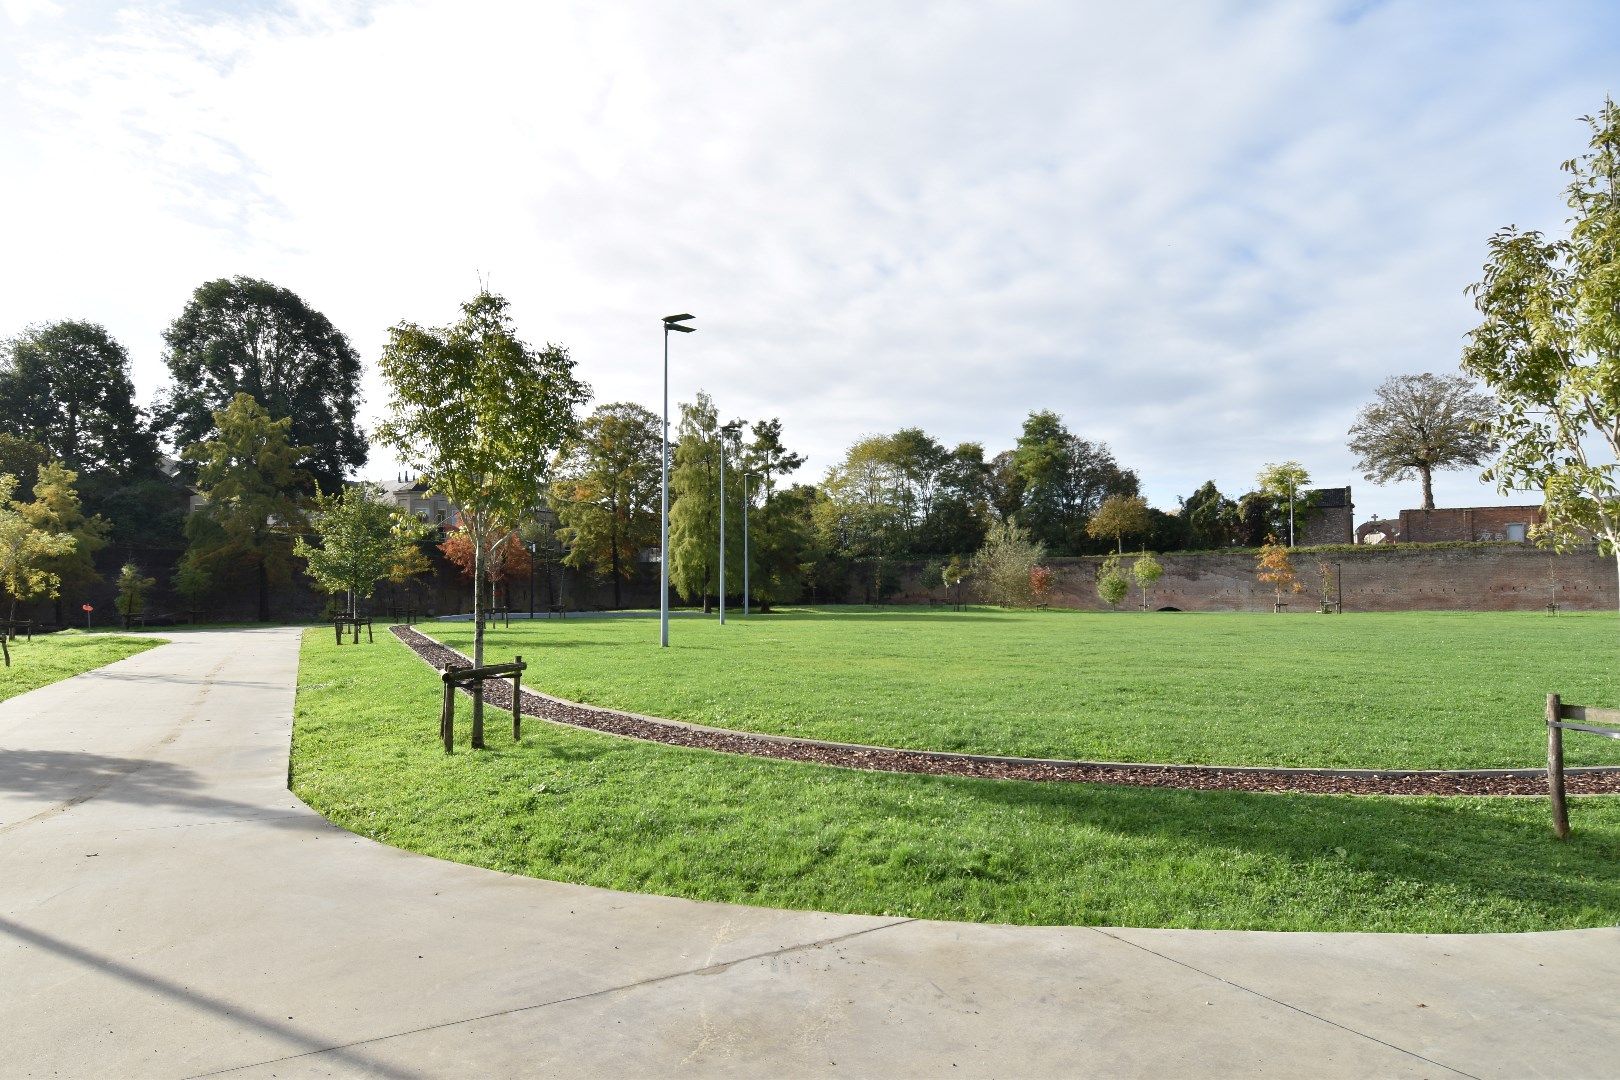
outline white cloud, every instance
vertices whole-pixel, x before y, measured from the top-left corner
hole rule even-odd
[[[1386,373],[1452,369],[1470,316],[1463,293],[1499,224],[1557,224],[1558,162],[1574,151],[1620,50],[1603,8],[1528,9],[1439,6],[1008,5],[300,3],[243,14],[166,5],[28,25],[0,70],[14,72],[0,148],[23,218],[0,273],[0,334],[32,320],[78,314],[103,320],[131,346],[144,388],[161,382],[161,330],[198,282],[227,273],[262,275],[301,292],[373,355],[395,320],[446,321],[484,273],[513,300],[526,335],[569,343],[601,399],[657,400],[660,314],[693,310],[702,332],[674,343],[676,397],[707,387],[728,414],[781,415],[818,472],[857,434],[918,423],[945,439],[1009,446],[1029,408],[1057,408],[1077,431],[1110,441],[1162,505],[1211,476],[1240,491],[1263,461],[1299,457],[1325,483],[1356,481],[1342,438],[1356,407]],[[1357,485],[1362,509],[1392,512],[1412,494]],[[1465,476],[1442,482],[1441,497],[1469,503],[1493,498]]]

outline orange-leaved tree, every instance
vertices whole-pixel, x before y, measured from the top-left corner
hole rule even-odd
[[[1284,590],[1294,593],[1302,592],[1305,588],[1298,578],[1287,547],[1278,542],[1275,536],[1268,536],[1268,542],[1261,548],[1257,561],[1257,576],[1260,581],[1273,585],[1276,591],[1275,611],[1282,611]]]

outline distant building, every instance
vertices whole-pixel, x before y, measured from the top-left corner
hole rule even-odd
[[[1355,543],[1369,545],[1397,543],[1400,539],[1400,526],[1398,520],[1374,518],[1357,527],[1355,534]]]
[[[1334,544],[1351,544],[1355,542],[1354,513],[1350,486],[1339,488],[1321,488],[1305,493],[1305,501],[1310,508],[1304,515],[1296,515],[1296,545],[1301,546],[1314,546]]]
[[[1530,529],[1541,522],[1543,518],[1541,506],[1531,505],[1403,510],[1400,515],[1399,537],[1402,543],[1427,543],[1453,541],[1504,541],[1524,543],[1528,541]]]
[[[385,498],[421,521],[432,523],[448,531],[452,527],[455,515],[448,499],[441,494],[430,494],[426,483],[418,478],[380,484]]]

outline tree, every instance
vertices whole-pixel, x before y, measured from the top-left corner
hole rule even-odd
[[[1257,481],[1260,492],[1280,502],[1286,500],[1288,508],[1288,545],[1293,546],[1295,542],[1295,508],[1300,491],[1311,482],[1307,471],[1296,461],[1288,461],[1281,463],[1267,463],[1258,475]]]
[[[133,562],[127,562],[122,566],[116,582],[117,592],[115,606],[122,619],[125,630],[131,626],[134,619],[144,613],[146,596],[156,584],[156,579],[142,576],[139,566]]]
[[[1054,572],[1049,567],[1037,565],[1030,570],[1028,587],[1031,600],[1035,606],[1044,607],[1048,605],[1056,583]]]
[[[719,473],[723,434],[713,400],[700,390],[695,402],[680,404],[681,415],[670,478],[671,500],[669,534],[669,579],[685,602],[700,598],[705,613],[709,612],[716,581],[719,525]]]
[[[642,406],[626,401],[601,405],[580,426],[579,432],[558,455],[551,487],[551,502],[561,524],[561,540],[570,548],[564,562],[577,568],[595,567],[606,572],[613,585],[613,607],[622,607],[621,584],[633,575],[640,551],[658,545],[660,528],[661,441],[658,416]]]
[[[960,444],[950,452],[939,473],[937,495],[919,543],[922,550],[943,554],[969,554],[981,545],[991,517],[991,467],[985,462],[983,445],[968,441]]]
[[[1053,411],[1036,411],[1026,419],[1013,459],[1023,485],[1017,519],[1036,539],[1058,553],[1077,553],[1085,549],[1085,523],[1110,495],[1136,496],[1140,482],[1134,472],[1120,468],[1108,446],[1072,435]]]
[[[1131,572],[1140,590],[1142,610],[1146,611],[1149,606],[1150,589],[1162,578],[1164,571],[1163,566],[1152,553],[1144,552],[1132,563]]]
[[[112,472],[125,479],[156,466],[157,444],[135,403],[127,352],[101,325],[80,321],[63,321],[31,327],[6,344],[0,357],[0,431],[39,443],[55,458],[77,472]]]
[[[180,567],[190,580],[223,580],[244,569],[253,573],[257,595],[257,617],[261,622],[270,620],[269,588],[290,577],[294,538],[305,528],[304,493],[310,480],[297,464],[304,456],[304,449],[290,443],[290,419],[275,420],[249,394],[239,392],[226,407],[214,414],[215,437],[185,448],[184,457],[196,467],[198,492],[204,504],[187,518],[185,530],[189,545]]]
[[[1473,391],[1475,384],[1466,377],[1422,374],[1388,377],[1378,387],[1376,400],[1362,408],[1350,430],[1349,448],[1359,456],[1357,465],[1367,480],[1380,484],[1417,478],[1421,479],[1424,509],[1433,509],[1432,472],[1482,465],[1496,448],[1488,427],[1497,412],[1493,397]]]
[[[45,596],[54,596],[59,589],[59,577],[47,568],[50,561],[70,554],[76,541],[70,535],[54,534],[35,525],[24,511],[25,504],[15,501],[16,477],[0,473],[0,588],[4,589],[10,600],[8,619],[15,622],[18,602]]]
[[[1237,518],[1237,504],[1221,494],[1214,481],[1207,481],[1191,495],[1181,501],[1181,515],[1185,522],[1188,547],[1193,550],[1209,550],[1229,546],[1233,541]]]
[[[390,394],[376,437],[426,480],[430,490],[447,496],[474,545],[474,665],[484,666],[485,621],[483,558],[513,537],[515,529],[532,515],[548,477],[549,460],[575,434],[577,409],[589,398],[589,387],[574,376],[574,362],[566,348],[552,343],[538,351],[517,338],[506,299],[485,291],[462,305],[462,319],[444,328],[430,328],[404,321],[391,329],[379,364]],[[482,702],[475,702],[471,732],[473,748],[484,748]]]
[[[42,445],[30,439],[0,432],[0,473],[8,473],[16,477],[18,490],[31,491],[37,482],[39,469],[52,459],[50,452]]]
[[[533,569],[533,559],[519,532],[486,538],[482,560],[476,558],[473,540],[467,530],[458,528],[448,534],[439,547],[447,559],[459,569],[463,578],[471,583],[481,567],[492,603],[499,601],[504,586],[506,609],[511,607],[511,586],[526,580]]]
[[[739,476],[745,471],[751,480],[743,486],[743,496],[749,512],[747,552],[750,590],[762,613],[768,613],[773,605],[797,599],[804,590],[806,556],[814,527],[812,513],[815,491],[796,487],[777,493],[776,480],[798,469],[805,461],[804,456],[788,450],[782,440],[782,421],[778,418],[756,420],[750,426],[752,438],[742,449]]]
[[[254,397],[273,416],[290,418],[289,439],[306,450],[301,464],[321,490],[335,491],[350,470],[366,462],[366,440],[354,422],[359,398],[360,359],[346,336],[293,292],[266,281],[240,277],[209,281],[198,287],[177,319],[165,330],[166,360],[172,379],[156,407],[158,425],[180,446],[208,439],[215,431],[213,416],[242,392]]]
[[[1124,600],[1128,592],[1129,580],[1121,564],[1121,556],[1117,552],[1106,557],[1099,568],[1096,584],[1099,597],[1113,610]]]
[[[1118,553],[1123,551],[1123,537],[1127,535],[1137,536],[1144,534],[1151,528],[1152,522],[1146,501],[1138,496],[1112,495],[1103,501],[1086,525],[1087,534],[1096,539],[1112,538],[1116,540]]]
[[[1270,537],[1257,556],[1257,577],[1261,582],[1273,585],[1276,591],[1274,611],[1279,612],[1283,609],[1283,594],[1285,590],[1295,593],[1303,592],[1304,586],[1299,581],[1287,547],[1280,544],[1274,537]]]
[[[1030,538],[1029,531],[1010,522],[1000,521],[991,524],[984,543],[972,559],[971,570],[983,599],[1004,607],[1026,606],[1033,602],[1031,591],[1031,573],[1045,558],[1045,547]]]
[[[311,529],[320,542],[316,547],[301,535],[294,543],[294,554],[306,561],[306,572],[322,590],[332,595],[346,594],[346,613],[352,617],[357,611],[357,598],[371,598],[378,580],[409,575],[422,559],[416,545],[430,527],[384,499],[377,485],[363,483],[349,486],[334,495],[317,494],[308,517]]]
[[[949,589],[954,590],[957,610],[961,610],[961,585],[963,580],[969,572],[969,568],[958,555],[953,555],[942,569],[942,576],[943,584]]]
[[[1503,492],[1526,489],[1543,492],[1543,522],[1536,532],[1538,542],[1561,551],[1597,539],[1600,549],[1620,560],[1620,476],[1620,305],[1620,107],[1608,99],[1597,116],[1583,118],[1592,131],[1587,152],[1563,164],[1571,178],[1565,198],[1572,212],[1567,239],[1549,239],[1538,232],[1505,228],[1492,237],[1482,280],[1469,288],[1482,322],[1468,335],[1462,366],[1496,393],[1501,408],[1491,428],[1500,445],[1499,456],[1483,475]]]
[[[56,576],[59,586],[82,586],[101,579],[94,566],[93,555],[108,544],[109,523],[98,516],[85,516],[75,486],[77,474],[54,460],[40,467],[33,490],[34,502],[19,505],[21,511],[35,527],[50,534],[70,537],[74,542],[69,550],[46,561],[44,568]],[[56,604],[55,618],[58,625],[64,625],[60,587],[54,593]]]
[[[855,561],[868,564],[868,601],[881,602],[893,582],[891,563],[905,551],[907,528],[903,475],[899,469],[892,441],[886,436],[867,436],[850,445],[843,460],[829,469],[820,488],[821,498],[815,505],[816,527],[825,547]]]

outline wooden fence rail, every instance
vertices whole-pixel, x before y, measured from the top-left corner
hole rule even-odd
[[[447,667],[442,674],[443,692],[440,732],[446,754],[453,753],[454,731],[454,704],[457,689],[469,685],[474,701],[475,715],[481,715],[483,700],[483,682],[489,679],[510,679],[512,684],[512,702],[511,706],[514,742],[521,738],[521,674],[527,667],[519,654],[512,663],[491,665],[480,667]]]
[[[1578,731],[1613,739],[1620,739],[1620,709],[1563,704],[1558,694],[1548,694],[1546,706],[1546,720],[1548,732],[1548,783],[1554,834],[1560,840],[1568,838],[1570,832],[1565,788],[1563,738],[1564,730]]]

